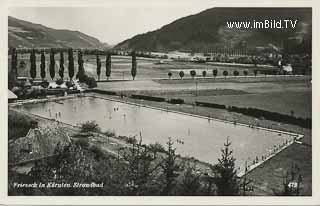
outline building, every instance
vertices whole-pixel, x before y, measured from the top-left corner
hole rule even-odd
[[[8,101],[9,103],[14,102],[18,99],[17,95],[15,95],[12,91],[8,90]]]

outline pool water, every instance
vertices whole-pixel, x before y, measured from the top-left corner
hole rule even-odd
[[[183,156],[194,157],[202,161],[208,162],[213,164],[217,162],[221,155],[221,150],[228,137],[231,142],[231,148],[236,159],[236,167],[244,168],[245,161],[252,162],[257,156],[260,160],[262,155],[268,155],[276,146],[293,139],[293,135],[260,129],[252,128],[241,125],[235,125],[227,122],[211,120],[199,117],[161,110],[93,97],[82,97],[80,98],[66,99],[59,103],[55,102],[49,102],[33,104],[26,104],[21,106],[21,110],[34,114],[48,118],[57,118],[59,121],[75,125],[89,121],[95,120],[103,131],[109,130],[114,131],[117,135],[134,136],[139,137],[141,132],[144,143],[148,144],[157,142],[161,144],[165,145],[170,136],[173,140],[177,152]]]

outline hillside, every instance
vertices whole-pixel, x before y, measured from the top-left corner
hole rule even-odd
[[[132,38],[119,43],[115,48],[122,49],[133,49],[151,51],[191,50],[198,51],[196,50],[212,49],[216,47],[223,48],[239,48],[244,47],[249,48],[264,47],[268,46],[277,47],[285,47],[290,44],[290,49],[294,49],[298,50],[303,48],[311,51],[311,36],[312,16],[310,8],[211,8],[195,15],[188,16],[177,20],[157,30],[142,34],[137,35]],[[226,21],[264,21],[265,19],[270,20],[289,19],[294,20],[298,19],[297,27],[293,29],[228,29],[226,25]]]
[[[36,47],[47,47],[64,48],[68,47],[77,48],[100,48],[104,46],[99,40],[93,37],[87,35],[78,31],[63,30],[59,30],[47,27],[40,24],[36,24],[18,19],[8,16],[8,41],[9,47],[25,47],[29,48]]]

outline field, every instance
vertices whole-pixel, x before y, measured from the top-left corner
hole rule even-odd
[[[232,82],[228,81],[215,83],[214,80],[208,81],[204,83],[195,80],[182,83],[178,82],[177,84],[158,81],[142,80],[144,81],[134,81],[102,83],[98,83],[98,88],[108,90],[121,91],[125,94],[132,93],[145,94],[153,96],[163,96],[169,98],[181,98],[190,103],[197,101],[209,102],[234,106],[248,107],[257,108],[269,111],[273,111],[290,115],[292,111],[294,116],[306,118],[311,118],[312,98],[312,94],[309,80],[295,81],[284,81],[256,82]]]

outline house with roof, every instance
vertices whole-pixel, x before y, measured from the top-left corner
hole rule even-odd
[[[18,99],[17,95],[15,95],[12,91],[8,90],[8,101],[9,103],[14,102]]]

